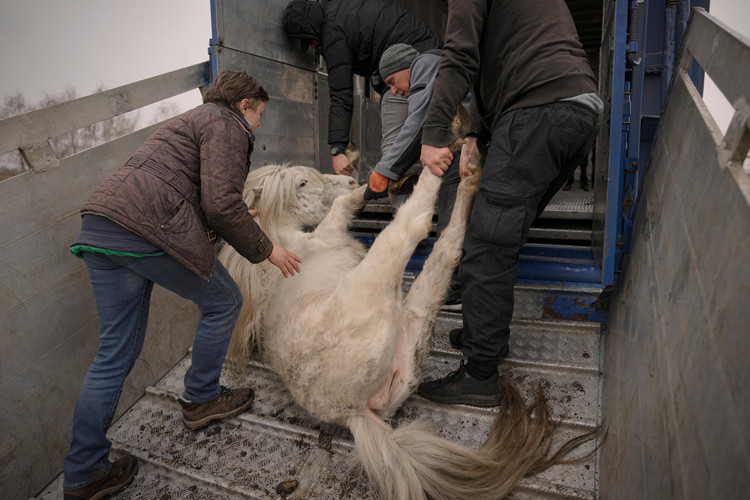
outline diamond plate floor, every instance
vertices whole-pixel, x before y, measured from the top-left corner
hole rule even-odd
[[[189,354],[113,425],[108,436],[113,443],[113,454],[130,452],[141,460],[141,469],[133,484],[116,498],[127,499],[359,499],[379,498],[368,479],[351,461],[353,442],[347,429],[321,422],[296,405],[278,377],[259,360],[251,361],[242,373],[225,367],[222,383],[229,386],[250,385],[256,390],[256,398],[250,411],[227,421],[213,424],[197,432],[188,431],[183,426],[176,398],[182,388],[182,378],[190,362]],[[595,428],[599,420],[599,324],[570,321],[542,321],[533,317],[524,318],[522,305],[512,325],[511,357],[499,367],[529,401],[535,396],[534,388],[540,383],[545,390],[554,420],[559,424],[558,443]],[[442,436],[470,447],[479,447],[487,436],[496,411],[457,405],[437,405],[415,395],[407,400],[391,422],[395,426],[422,416],[431,419]],[[509,499],[596,499],[598,464],[595,456],[583,464],[556,466],[536,476],[524,478]],[[455,368],[462,357],[448,345],[447,332],[461,324],[461,315],[441,312],[432,340],[432,354],[425,369],[424,379],[436,378]],[[58,478],[37,499],[61,500],[62,479]]]

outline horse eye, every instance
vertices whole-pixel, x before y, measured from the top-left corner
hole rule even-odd
[[[306,180],[301,180],[299,184],[299,187],[303,187],[307,185],[308,181]]]

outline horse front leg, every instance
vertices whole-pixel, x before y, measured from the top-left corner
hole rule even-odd
[[[434,325],[448,289],[452,273],[460,260],[462,244],[469,217],[481,175],[480,160],[477,158],[470,167],[473,171],[473,175],[465,178],[460,182],[450,221],[435,244],[431,253],[405,299],[396,354],[393,363],[394,376],[387,390],[387,398],[382,395],[380,400],[383,415],[387,415],[395,411],[416,388],[421,378],[423,369],[429,353],[429,343]],[[388,404],[382,404],[388,398]]]
[[[398,211],[392,222],[377,236],[366,256],[358,267],[358,273],[368,277],[368,282],[386,283],[390,286],[400,286],[404,270],[418,243],[428,236],[431,227],[434,208],[441,180],[427,169],[424,169],[412,194],[406,202]]]
[[[355,212],[363,207],[366,203],[364,196],[366,185],[357,188],[350,193],[337,197],[334,201],[329,212],[313,233],[317,239],[333,246],[342,246],[348,244],[350,237],[347,233],[347,227],[354,216]]]

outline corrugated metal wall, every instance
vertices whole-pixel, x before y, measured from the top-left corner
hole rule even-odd
[[[750,254],[750,179],[741,166],[750,146],[749,61],[750,45],[728,34],[706,14],[697,12],[686,36],[684,55],[692,54],[736,108],[735,120],[724,138],[688,75],[690,56],[681,61],[665,105],[636,214],[631,249],[625,261],[620,289],[613,295],[605,341],[603,411],[609,425],[609,439],[602,450],[601,497],[609,499],[652,498],[744,498],[750,490],[750,425],[750,363],[750,283],[747,270]]]
[[[58,158],[48,149],[35,169],[0,182],[0,201],[3,215],[0,219],[0,386],[0,488],[3,498],[26,498],[37,493],[61,471],[63,457],[70,443],[73,411],[83,379],[98,348],[98,317],[87,273],[82,261],[72,256],[68,249],[80,227],[79,209],[95,187],[130,155],[155,128],[150,127],[119,139],[62,159]],[[170,96],[198,87],[202,84],[203,64],[136,84],[130,85],[0,122],[0,150],[25,149],[43,151],[48,138],[165,98],[159,94],[172,92]],[[199,315],[193,304],[155,286],[149,324],[143,351],[126,383],[116,417],[121,414],[185,355],[192,342]]]

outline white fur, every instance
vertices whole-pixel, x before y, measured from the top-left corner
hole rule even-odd
[[[383,498],[413,499],[434,498],[499,498],[531,467],[528,461],[502,448],[492,452],[471,450],[439,438],[419,421],[394,431],[385,422],[417,387],[429,349],[429,339],[453,270],[458,262],[467,221],[481,172],[461,181],[452,217],[406,297],[402,293],[402,275],[417,244],[428,235],[440,179],[425,169],[411,197],[398,211],[394,221],[379,234],[369,252],[345,230],[355,211],[364,205],[364,186],[355,189],[348,177],[323,175],[308,167],[266,166],[250,173],[244,198],[249,207],[259,209],[258,223],[274,242],[302,257],[301,273],[287,279],[267,261],[253,266],[227,245],[218,256],[243,291],[244,307],[230,346],[229,358],[242,364],[255,344],[260,347],[272,369],[280,375],[297,403],[319,419],[348,426],[354,435],[356,455],[366,472],[375,481]],[[512,413],[524,422],[519,428],[531,428],[522,402],[519,411]],[[305,225],[316,225],[314,232],[304,232]],[[507,441],[524,443],[525,435]],[[524,448],[527,457],[537,446]]]

